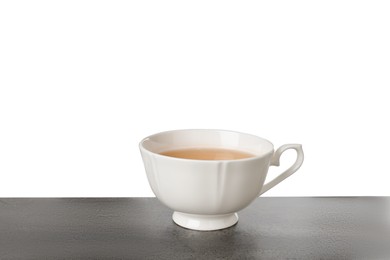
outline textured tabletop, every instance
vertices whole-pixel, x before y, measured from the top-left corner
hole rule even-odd
[[[203,232],[184,229],[174,224],[171,218],[172,211],[153,198],[10,198],[0,199],[0,259],[390,259],[390,240],[389,197],[344,197],[342,198],[259,198],[246,209],[240,212],[238,224],[230,228],[220,231]]]

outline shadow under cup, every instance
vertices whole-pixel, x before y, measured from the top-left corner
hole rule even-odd
[[[149,183],[154,193],[159,200],[168,207],[174,210],[173,219],[179,226],[197,230],[214,230],[226,228],[235,224],[239,220],[236,212],[246,207],[262,193],[263,186],[271,160],[274,154],[274,149],[272,143],[262,138],[247,134],[237,132],[221,130],[177,130],[156,134],[143,139],[140,144],[140,149]],[[171,150],[186,149],[191,148],[215,148],[237,150],[255,155],[249,158],[233,160],[203,160],[185,159],[161,155],[160,153]]]

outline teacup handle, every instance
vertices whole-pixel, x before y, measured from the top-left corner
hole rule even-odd
[[[292,166],[269,182],[263,185],[262,189],[260,193],[261,194],[265,193],[267,191],[275,186],[279,183],[284,180],[298,170],[301,166],[304,160],[304,154],[302,149],[302,145],[298,144],[285,144],[287,145],[283,145],[277,149],[274,153],[273,157],[272,157],[270,165],[277,166],[281,165],[280,164],[280,158],[283,152],[289,149],[294,149],[297,153],[297,157],[295,162]]]

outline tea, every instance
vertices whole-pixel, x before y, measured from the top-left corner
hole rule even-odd
[[[172,157],[187,159],[204,160],[232,160],[243,159],[247,158],[254,157],[254,155],[246,152],[236,150],[216,148],[191,148],[187,149],[183,149],[166,151],[159,154]]]

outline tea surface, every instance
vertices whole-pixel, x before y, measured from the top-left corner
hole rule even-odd
[[[191,148],[189,149],[172,150],[159,153],[166,156],[186,159],[207,160],[232,160],[249,158],[255,156],[252,154],[236,150],[225,149],[215,148]]]

